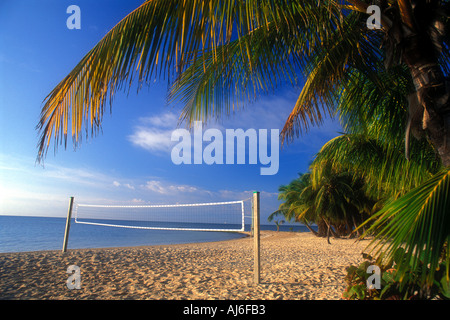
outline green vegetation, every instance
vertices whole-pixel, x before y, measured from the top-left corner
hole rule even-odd
[[[400,265],[405,253],[404,248],[396,248],[393,259],[387,264],[381,265],[380,262],[375,260],[370,255],[364,255],[367,260],[362,263],[358,266],[351,266],[347,268],[347,274],[345,278],[347,284],[347,288],[343,294],[343,298],[354,300],[400,300],[405,299],[409,300],[422,299],[450,299],[450,286],[445,273],[446,265],[441,263],[434,274],[434,278],[431,285],[425,286],[421,285],[421,269],[427,269],[422,260],[419,267],[413,267],[405,274],[399,273],[397,265]],[[378,266],[380,271],[380,281],[379,288],[374,287],[369,287],[367,284],[373,274],[367,272],[368,267],[373,265]]]
[[[98,133],[106,103],[112,101],[117,90],[130,88],[132,82],[151,83],[157,76],[170,81],[169,102],[183,104],[182,119],[189,123],[228,115],[243,105],[284,85],[298,86],[305,81],[282,131],[283,142],[292,141],[311,126],[320,125],[325,117],[338,117],[346,133],[329,142],[321,149],[308,172],[280,190],[280,198],[284,201],[279,211],[288,221],[297,220],[309,225],[314,222],[319,226],[318,236],[373,235],[371,254],[384,271],[389,268],[399,247],[404,247],[402,258],[396,260],[394,280],[404,288],[416,285],[430,292],[441,275],[442,288],[448,288],[450,261],[448,245],[450,238],[450,94],[446,84],[449,75],[449,1],[430,0],[426,1],[400,0],[375,1],[381,10],[381,30],[367,29],[367,8],[373,1],[351,0],[346,1],[324,0],[284,1],[280,0],[236,1],[232,0],[182,1],[153,0],[145,2],[116,25],[49,94],[44,103],[38,128],[41,132],[38,159],[43,159],[53,138],[56,146],[66,142],[69,135],[77,145],[81,140],[83,129],[92,135]],[[358,290],[356,294],[348,293],[348,297],[368,298]],[[400,289],[401,297],[411,297]]]
[[[315,234],[319,236],[326,236],[329,242],[330,233],[336,237],[353,236],[353,230],[367,218],[374,203],[375,202],[364,193],[362,179],[356,179],[348,172],[333,172],[329,164],[322,171],[316,170],[312,173],[303,174],[297,179],[291,182],[289,185],[280,187],[280,192],[279,199],[284,201],[280,206],[279,210],[271,214],[268,219],[272,221],[275,216],[282,215],[289,221],[302,222],[310,230]],[[317,232],[310,227],[311,222],[317,224],[318,228]]]
[[[405,156],[406,148],[400,127],[396,129],[395,123],[400,119],[407,118],[407,111],[397,99],[378,100],[383,96],[381,92],[377,94],[372,82],[368,81],[354,88],[350,85],[337,106],[337,112],[347,133],[337,137],[324,145],[310,166],[310,172],[302,175],[288,185],[280,187],[279,199],[283,201],[278,210],[270,216],[282,215],[292,221],[299,221],[308,226],[314,222],[319,228],[318,236],[329,236],[331,232],[335,236],[374,236],[367,249],[370,254],[376,256],[375,261],[382,271],[382,290],[367,289],[365,282],[370,275],[366,271],[368,261],[358,267],[351,266],[348,271],[348,288],[344,296],[349,299],[412,298],[448,298],[449,271],[450,205],[450,171],[443,166],[427,140],[411,139],[409,147],[409,160]],[[355,107],[349,108],[350,103],[354,106],[361,106],[362,111]],[[374,102],[365,93],[370,91]],[[402,86],[395,86],[396,90],[403,91]],[[396,95],[395,90],[389,90],[389,94]],[[359,94],[354,94],[351,90],[358,90]],[[399,248],[404,248],[400,257]],[[401,78],[399,74],[390,78]],[[399,69],[390,72],[403,72]]]

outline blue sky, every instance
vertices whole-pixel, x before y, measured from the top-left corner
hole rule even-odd
[[[105,114],[102,125],[102,133],[88,141],[84,140],[76,151],[69,142],[67,149],[60,146],[55,154],[51,145],[43,166],[36,163],[38,136],[36,127],[44,98],[72,69],[83,56],[120,20],[139,5],[141,1],[122,0],[72,1],[57,0],[33,1],[3,0],[0,4],[0,214],[17,215],[65,216],[69,197],[73,195],[78,203],[113,204],[162,204],[208,202],[248,199],[255,190],[261,191],[261,208],[263,220],[278,207],[277,192],[280,185],[289,183],[300,172],[305,172],[314,155],[325,142],[338,135],[340,128],[337,121],[328,121],[319,128],[315,128],[280,150],[279,171],[274,175],[260,175],[261,164],[174,165],[169,154],[176,143],[170,141],[171,134],[176,128],[180,108],[166,105],[167,83],[163,80],[152,85],[148,91],[145,87],[137,96],[132,90],[128,96],[124,93],[117,93],[110,113]],[[212,123],[206,128],[217,128],[223,131],[229,128],[256,129],[281,129],[299,94],[299,87],[278,89],[273,95],[266,96],[218,123]],[[81,30],[68,30],[66,8],[73,3],[81,8]]]

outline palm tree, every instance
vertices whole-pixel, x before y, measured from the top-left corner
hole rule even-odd
[[[280,226],[280,225],[284,224],[285,221],[283,220],[275,220],[274,222],[276,226],[277,230],[277,232],[279,232]]]
[[[355,227],[368,218],[366,209],[371,207],[373,202],[366,194],[363,189],[365,184],[362,178],[348,171],[335,171],[330,163],[322,163],[318,166],[312,165],[312,182],[310,187],[315,194],[314,204],[317,214],[324,221],[327,226],[327,241],[329,242],[330,232],[336,237],[343,236],[348,236],[352,234]]]
[[[446,282],[449,278],[449,255],[444,253],[450,239],[450,225],[449,218],[450,206],[446,200],[450,194],[450,183],[447,177],[449,171],[441,166],[441,160],[437,158],[431,145],[425,140],[402,138],[402,127],[397,124],[408,116],[408,109],[403,107],[402,94],[409,87],[404,68],[395,68],[380,74],[384,84],[385,90],[377,90],[377,85],[370,79],[358,77],[345,84],[346,90],[341,96],[337,110],[347,133],[333,139],[324,145],[312,165],[319,167],[323,164],[331,164],[335,170],[349,170],[363,176],[369,187],[368,191],[373,197],[381,199],[377,204],[376,211],[385,206],[382,210],[370,218],[363,226],[374,223],[366,232],[373,232],[375,237],[369,248],[372,255],[377,254],[383,263],[389,264],[395,255],[396,249],[401,245],[407,249],[399,270],[403,276],[412,270],[420,270],[422,279],[427,287],[434,281],[433,276],[439,263],[447,264]],[[354,112],[353,105],[364,105],[364,111]],[[396,90],[385,89],[394,86]],[[431,268],[422,268],[426,264]]]
[[[76,147],[81,140],[84,128],[86,137],[94,135],[99,131],[107,102],[111,105],[117,90],[128,90],[136,80],[139,88],[145,83],[151,83],[155,77],[166,78],[170,82],[169,101],[184,103],[184,110],[180,118],[189,124],[196,120],[207,120],[225,115],[262,95],[275,90],[278,86],[287,84],[296,87],[305,79],[297,101],[282,131],[282,140],[288,142],[312,126],[321,124],[326,115],[333,116],[342,104],[341,97],[355,91],[356,84],[369,80],[375,87],[377,92],[387,93],[391,97],[397,96],[409,120],[397,118],[393,126],[406,133],[405,150],[407,158],[410,132],[417,138],[424,137],[441,164],[446,167],[450,166],[450,109],[446,78],[449,74],[448,1],[433,0],[323,1],[252,0],[246,1],[216,0],[206,1],[150,0],[145,2],[116,25],[75,67],[53,90],[45,99],[37,127],[40,132],[38,160],[43,160],[51,143],[57,148],[60,144],[66,145],[70,134]],[[429,178],[413,191],[425,197],[417,197],[423,204],[409,207],[390,204],[379,218],[394,221],[395,212],[407,212],[409,217],[427,211],[426,216],[439,219],[414,219],[419,237],[398,239],[414,243],[410,254],[416,257],[414,248],[426,244],[425,255],[429,260],[435,259],[449,238],[447,199],[450,181],[445,172]],[[375,1],[381,10],[381,30],[369,30],[366,25],[368,5]],[[382,84],[387,72],[394,69],[403,74],[404,92]],[[365,104],[350,105],[345,116],[349,119],[364,116]],[[448,229],[431,227],[438,221]],[[410,149],[422,155],[422,149]],[[431,232],[440,232],[438,237],[433,237]]]
[[[307,174],[299,174],[298,178],[293,180],[287,185],[283,185],[279,187],[279,191],[278,200],[284,201],[280,205],[278,210],[269,215],[268,220],[270,223],[277,216],[281,215],[289,222],[300,222],[306,226],[312,233],[318,236],[325,236],[324,223],[316,220],[316,214],[313,203],[313,196],[310,191],[309,187],[311,183],[310,174],[306,173]],[[315,231],[310,224],[316,222],[318,226],[318,231]]]
[[[272,0],[244,1],[219,0],[203,1],[150,0],[145,2],[116,25],[80,62],[45,99],[38,127],[41,133],[38,160],[43,159],[53,138],[56,147],[63,142],[66,146],[69,133],[76,146],[81,140],[84,126],[87,136],[98,133],[106,104],[111,104],[116,91],[130,87],[132,82],[148,83],[156,77],[165,77],[174,82],[169,93],[172,100],[181,100],[185,105],[183,116],[189,123],[195,120],[222,116],[248,99],[252,100],[284,83],[296,85],[304,75],[307,80],[282,132],[283,137],[288,141],[310,125],[320,124],[325,114],[333,114],[337,95],[342,91],[342,83],[352,78],[357,70],[379,84],[378,72],[385,60],[389,66],[401,61],[410,73],[409,79],[417,86],[411,92],[419,106],[412,111],[414,130],[422,132],[421,123],[444,165],[450,165],[450,153],[445,141],[449,141],[448,99],[445,87],[448,59],[447,44],[448,37],[443,28],[447,21],[441,12],[447,9],[447,1],[430,0],[421,2],[408,0],[375,1],[381,8],[382,29],[378,31],[369,30],[366,26],[368,2],[359,0],[318,2],[312,0],[294,1]],[[379,49],[383,42],[385,50]]]
[[[370,210],[374,202],[367,195],[363,189],[364,184],[361,178],[353,175],[346,171],[337,172],[333,170],[331,165],[323,165],[321,162],[321,167],[312,165],[310,173],[301,175],[286,186],[279,187],[279,200],[283,200],[278,210],[271,214],[268,219],[271,222],[276,215],[283,215],[286,220],[301,222],[307,226],[315,235],[327,237],[328,244],[331,233],[336,237],[343,236],[350,236],[355,228],[369,217]],[[318,226],[318,232],[316,232],[308,225],[315,222]]]

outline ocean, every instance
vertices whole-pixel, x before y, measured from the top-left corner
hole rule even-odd
[[[243,237],[242,233],[226,232],[182,231],[137,229],[122,228],[74,223],[72,218],[67,249],[120,247],[175,244],[207,242],[235,239]],[[0,215],[0,253],[9,252],[19,252],[49,250],[62,250],[66,219],[67,218],[18,216],[6,216]],[[280,225],[280,231],[306,232],[307,228],[299,224],[293,225]],[[261,225],[261,230],[276,230],[276,225]],[[250,230],[250,225],[246,226],[246,231]]]

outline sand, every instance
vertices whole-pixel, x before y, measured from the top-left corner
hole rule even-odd
[[[269,300],[273,299],[292,300],[333,300],[342,299],[342,293],[345,288],[344,276],[346,267],[363,261],[361,253],[368,244],[367,240],[356,242],[350,239],[331,239],[331,245],[323,238],[318,238],[310,233],[279,232],[263,231],[261,235],[261,284],[253,283],[253,239],[249,237],[219,242],[176,245],[123,248],[89,249],[69,250],[66,254],[59,251],[46,251],[0,254],[0,299],[81,299],[137,299],[168,300],[179,299],[200,300],[210,299],[233,300]],[[71,264],[80,267],[80,289],[69,290],[66,284],[69,277],[67,270]]]

